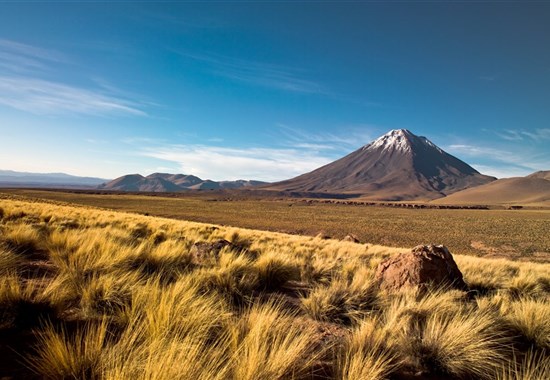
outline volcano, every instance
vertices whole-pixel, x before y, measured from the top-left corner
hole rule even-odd
[[[467,188],[478,186],[494,181],[496,178],[481,174],[463,161],[445,152],[425,137],[416,135],[405,129],[391,131],[359,149],[342,158],[315,170],[297,177],[270,185],[268,189],[283,191],[344,194],[355,194],[364,199],[393,201],[408,200],[429,200],[439,198]]]

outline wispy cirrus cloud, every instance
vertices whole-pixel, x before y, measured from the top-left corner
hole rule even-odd
[[[479,169],[482,173],[492,175],[500,178],[521,175],[526,175],[538,170],[548,170],[548,162],[550,162],[550,154],[535,152],[530,152],[498,149],[484,146],[469,144],[452,144],[444,147],[445,150],[452,154],[468,157],[473,160],[477,160],[479,163],[471,163],[475,167]]]
[[[545,140],[550,140],[550,128],[539,128],[531,131],[521,129],[517,130],[508,129],[501,131],[495,131],[496,135],[505,140],[512,141],[519,141],[529,139],[536,141]]]
[[[137,103],[103,94],[90,90],[44,80],[32,78],[12,76],[0,76],[0,104],[6,105],[19,110],[41,115],[54,114],[83,114],[92,115],[127,114],[146,117],[146,113],[139,109]]]
[[[285,144],[291,147],[298,148],[305,148],[321,150],[332,150],[346,152],[357,149],[373,140],[373,135],[372,130],[377,129],[370,125],[363,125],[347,126],[340,128],[341,133],[319,132],[313,132],[304,130],[279,123],[276,130],[281,133],[286,140]]]
[[[48,69],[48,63],[66,63],[69,61],[67,57],[61,53],[9,40],[4,39],[0,39],[0,69],[5,69],[16,72],[24,72],[42,70]]]
[[[312,133],[296,128],[291,128],[282,124],[277,124],[270,139],[277,142],[275,147],[256,146],[246,147],[223,146],[217,141],[209,141],[213,144],[172,144],[166,141],[142,138],[123,139],[124,144],[133,145],[133,150],[139,155],[168,162],[182,172],[216,180],[239,179],[252,179],[272,182],[291,178],[310,171],[329,163],[371,141],[370,135],[364,126],[360,128],[353,127],[343,128],[347,131],[341,135],[329,133]]]
[[[142,148],[138,154],[144,156],[175,163],[183,173],[196,175],[202,178],[217,180],[251,179],[272,182],[287,179],[305,173],[330,162],[332,160],[311,150],[265,148],[261,147],[239,148],[199,145],[166,145]]]
[[[201,63],[213,74],[233,81],[291,92],[317,94],[329,94],[329,91],[321,84],[315,81],[304,78],[299,70],[281,65],[242,59],[215,54],[196,53],[176,51],[178,54],[184,57]]]
[[[8,107],[35,114],[46,115],[80,114],[101,116],[112,115],[123,115],[146,116],[146,112],[142,109],[145,103],[120,94],[104,86],[84,87],[66,83],[52,78],[59,76],[59,71],[67,69],[67,65],[71,65],[70,60],[63,54],[59,52],[0,38],[0,104]]]

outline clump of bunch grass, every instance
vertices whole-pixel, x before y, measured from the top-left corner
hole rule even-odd
[[[9,329],[25,330],[37,327],[41,321],[52,319],[56,317],[56,311],[44,294],[31,283],[22,284],[19,277],[16,273],[9,273],[0,277],[0,330]]]
[[[215,292],[225,298],[231,304],[238,306],[242,306],[248,304],[252,301],[252,292],[258,289],[260,283],[257,271],[255,271],[251,259],[242,254],[234,254],[230,252],[225,252],[220,255],[219,266],[201,272],[194,279],[206,292]]]
[[[366,380],[379,380],[386,379],[400,367],[401,361],[399,349],[395,344],[391,337],[391,331],[386,327],[377,319],[365,319],[355,328],[351,332],[347,337],[337,356],[337,372],[335,378],[343,380],[363,379]]]
[[[300,271],[295,261],[290,259],[287,255],[282,255],[274,251],[269,251],[262,254],[253,265],[258,277],[258,287],[263,290],[268,290],[273,291],[280,288],[290,281],[295,281],[300,279]]]
[[[343,278],[335,279],[327,286],[319,286],[313,289],[307,297],[301,299],[301,305],[303,310],[312,318],[319,321],[336,323],[349,325],[363,318],[377,309],[378,295],[378,289],[371,275],[366,271],[358,271],[352,281]]]
[[[541,349],[550,351],[550,309],[547,303],[542,301],[529,298],[523,298],[519,300],[514,300],[507,302],[501,302],[501,313],[508,326],[512,329],[512,332],[518,335],[526,343],[536,349]]]
[[[98,323],[89,323],[73,331],[69,331],[62,326],[58,327],[47,323],[37,335],[37,354],[28,360],[30,368],[36,373],[51,379],[94,379],[100,377],[101,369],[101,360],[107,346],[109,338],[107,322],[104,320]]]
[[[23,265],[24,261],[21,257],[10,250],[0,247],[0,276],[4,276],[15,272]]]
[[[495,367],[500,366],[506,361],[510,350],[510,340],[495,324],[496,320],[493,314],[474,312],[467,314],[461,313],[452,317],[433,314],[426,320],[423,328],[419,327],[415,334],[407,336],[410,355],[418,361],[421,367],[428,371],[455,376],[459,378],[474,377],[481,379],[491,377],[487,374],[493,372]]]
[[[386,327],[394,331],[405,365],[417,372],[426,373],[438,376],[450,376],[458,378],[476,378],[481,379],[490,378],[492,373],[504,363],[511,354],[511,337],[502,325],[500,316],[490,309],[478,309],[473,305],[456,303],[462,298],[460,292],[440,289],[426,293],[417,291],[410,291],[394,297],[386,307],[383,314]]]
[[[170,283],[175,281],[184,273],[191,269],[194,265],[192,256],[188,250],[182,249],[178,242],[171,240],[155,245],[143,244],[137,252],[127,258],[127,264],[131,269],[139,272],[145,278],[156,276],[164,283]]]
[[[267,379],[300,379],[311,378],[319,370],[318,366],[320,361],[331,348],[330,345],[321,345],[317,332],[314,326],[305,322],[301,322],[285,311],[281,305],[276,303],[269,303],[262,305],[256,305],[246,312],[240,322],[234,328],[236,345],[233,357],[234,364],[231,378],[244,380]]]
[[[29,255],[34,253],[39,250],[42,240],[40,234],[31,225],[23,224],[18,224],[14,226],[10,226],[4,231],[0,240],[6,249],[20,255]]]

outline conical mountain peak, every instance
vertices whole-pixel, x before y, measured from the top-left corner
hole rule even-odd
[[[409,131],[405,129],[399,129],[395,130],[392,130],[377,139],[363,148],[368,149],[383,149],[381,150],[393,149],[408,152],[412,151],[412,140],[417,137]]]
[[[494,178],[482,175],[469,165],[445,152],[425,137],[416,135],[405,128],[390,131],[369,144],[330,164],[295,178],[274,184],[270,188],[278,190],[294,191],[342,193],[354,193],[371,199],[389,200],[434,199],[466,188],[483,184],[494,180]]]
[[[398,129],[390,131],[364,147],[363,149],[378,149],[384,151],[396,150],[402,152],[411,153],[420,149],[435,149],[440,152],[442,152],[442,150],[424,136],[418,136],[406,129]]]

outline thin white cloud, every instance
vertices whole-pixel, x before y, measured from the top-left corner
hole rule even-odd
[[[0,68],[20,73],[22,72],[42,70],[48,70],[48,63],[65,63],[69,61],[64,55],[58,52],[40,48],[10,40],[0,39]]]
[[[503,178],[518,177],[527,175],[532,173],[533,171],[528,170],[514,167],[506,166],[485,165],[481,164],[474,163],[470,165],[483,174],[493,176],[499,178]]]
[[[334,146],[326,144],[308,143],[294,143],[290,145],[295,148],[299,148],[315,150],[321,151],[322,150],[334,150],[338,148]]]
[[[550,128],[543,128],[541,129],[536,129],[533,131],[522,131],[521,133],[530,138],[534,140],[540,141],[541,140],[550,140]]]
[[[482,163],[476,166],[480,168],[484,166],[490,170],[486,172],[482,171],[485,174],[490,174],[499,177],[503,176],[503,173],[507,173],[506,177],[517,175],[526,175],[538,170],[548,170],[548,165],[550,158],[548,154],[540,154],[535,152],[515,151],[504,150],[468,144],[453,144],[445,147],[445,150],[452,154],[460,155],[490,162],[492,164]]]
[[[0,50],[9,51],[15,52],[21,55],[38,58],[38,59],[51,61],[58,62],[65,62],[68,60],[66,56],[59,52],[41,48],[11,40],[4,39],[0,39]]]
[[[516,141],[523,140],[524,136],[518,131],[512,130],[503,130],[505,131],[495,132],[498,136],[505,140],[512,141]]]
[[[522,129],[516,130],[509,129],[501,131],[495,131],[496,135],[505,140],[512,141],[519,141],[527,139],[530,139],[536,142],[543,140],[550,140],[550,128],[538,128],[533,130],[526,130]]]
[[[321,150],[328,150],[351,151],[367,144],[373,140],[371,131],[373,127],[369,125],[363,125],[344,127],[340,128],[340,133],[336,134],[327,132],[314,132],[306,131],[283,124],[279,123],[277,125],[277,131],[282,134],[287,141],[288,146],[296,148],[311,148]]]
[[[451,144],[444,149],[450,152],[461,153],[469,156],[478,157],[488,157],[503,161],[510,160],[516,160],[516,158],[507,151],[500,150],[493,148],[486,147],[467,144]]]
[[[226,78],[235,81],[284,91],[302,93],[328,94],[327,88],[316,82],[301,77],[299,70],[279,65],[236,58],[214,54],[202,54],[183,52],[176,52],[182,56],[202,63],[212,74]]]
[[[147,103],[131,100],[132,96],[105,87],[93,88],[85,88],[61,82],[52,78],[60,75],[60,71],[65,70],[70,63],[69,59],[59,52],[0,38],[0,104],[30,113],[43,115],[79,114],[102,116],[117,114],[124,115],[144,116],[148,115],[142,109]]]
[[[43,115],[70,114],[104,115],[115,114],[125,114],[141,116],[146,116],[145,112],[139,109],[136,103],[85,89],[40,79],[14,76],[0,76],[0,104],[31,113]]]
[[[304,173],[329,163],[332,159],[308,150],[290,149],[255,148],[245,149],[198,145],[167,145],[142,149],[139,154],[144,156],[158,159],[177,164],[182,173],[197,175],[202,178],[207,178],[215,180],[226,180],[247,179],[262,180],[272,182],[287,179]]]

